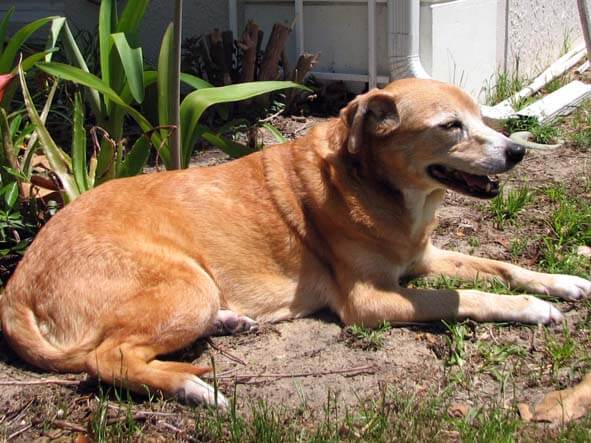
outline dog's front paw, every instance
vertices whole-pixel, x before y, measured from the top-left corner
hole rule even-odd
[[[561,312],[551,304],[533,296],[522,296],[526,302],[525,308],[518,313],[517,321],[535,324],[554,324],[562,322],[563,316]]]
[[[547,292],[550,295],[555,296],[568,301],[576,301],[591,296],[591,281],[576,276],[557,274],[559,275],[551,275],[550,284],[546,286]]]

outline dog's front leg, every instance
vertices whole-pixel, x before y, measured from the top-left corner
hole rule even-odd
[[[581,299],[591,295],[591,281],[579,277],[560,274],[550,274],[531,271],[518,266],[494,260],[475,257],[456,252],[441,250],[430,244],[414,270],[418,274],[426,274],[443,275],[471,280],[477,278],[489,279],[498,277],[511,287],[525,290],[529,292],[551,295],[572,301]]]
[[[473,290],[431,290],[399,288],[394,291],[382,291],[366,284],[358,283],[353,288],[342,305],[334,307],[344,324],[358,324],[368,327],[377,327],[382,321],[405,322],[419,322],[441,320],[459,320],[468,318],[478,321],[509,321],[540,324],[544,324],[562,321],[562,314],[550,304],[533,296],[524,295],[510,297]]]

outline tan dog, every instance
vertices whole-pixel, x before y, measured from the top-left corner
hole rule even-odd
[[[470,279],[500,277],[511,286],[575,301],[591,294],[591,282],[577,277],[537,273],[504,263],[440,250],[430,244],[435,212],[447,188],[484,199],[497,195],[499,186],[485,175],[506,172],[522,159],[525,150],[483,124],[477,104],[458,88],[434,81],[408,79],[360,96],[341,111],[341,116],[316,126],[304,137],[217,167],[145,175],[106,183],[64,208],[40,231],[6,288],[0,311],[5,336],[19,355],[35,366],[63,372],[85,371],[109,383],[126,383],[133,391],[144,392],[146,387],[189,402],[216,403],[213,389],[197,377],[205,370],[185,363],[156,360],[157,356],[183,348],[202,336],[223,330],[230,332],[253,327],[255,321],[276,321],[305,316],[328,306],[346,323],[373,326],[384,320],[400,322],[471,318],[480,321],[559,322],[562,314],[550,304],[532,296],[501,296],[473,290],[427,290],[402,288],[398,281],[403,276],[435,273]],[[217,405],[225,407],[227,402],[220,394]]]

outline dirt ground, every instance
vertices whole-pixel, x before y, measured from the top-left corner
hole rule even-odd
[[[452,401],[470,408],[477,408],[492,402],[510,407],[517,402],[535,403],[549,390],[565,387],[578,381],[589,362],[575,362],[553,374],[542,345],[549,334],[563,335],[560,325],[547,330],[531,326],[510,325],[496,326],[466,323],[467,340],[466,362],[461,369],[447,365],[449,355],[448,330],[443,324],[416,325],[392,328],[383,333],[383,343],[375,349],[366,349],[362,341],[353,338],[330,312],[323,312],[313,317],[270,325],[262,325],[259,331],[232,337],[220,337],[199,341],[191,348],[172,357],[207,365],[214,361],[220,390],[231,398],[235,396],[239,411],[247,411],[247,406],[257,399],[263,399],[276,406],[296,409],[303,405],[317,409],[324,408],[330,395],[338,398],[342,409],[353,408],[360,400],[377,398],[384,384],[418,395],[438,394],[453,380]],[[86,430],[91,430],[101,404],[101,387],[81,375],[60,375],[41,373],[21,362],[0,337],[0,408],[0,437],[17,441],[29,441],[40,438],[68,440]],[[549,229],[542,221],[545,210],[543,201],[529,206],[525,214],[503,230],[497,229],[487,203],[449,192],[439,213],[439,225],[433,238],[436,245],[485,257],[510,261],[532,268],[536,268],[539,244],[534,240]],[[530,151],[521,165],[503,179],[509,187],[526,183],[533,190],[556,182],[577,188],[579,179],[590,176],[591,152],[579,152],[567,146],[551,152]],[[144,418],[143,425],[153,439],[181,438],[183,431],[194,428],[194,416],[189,409],[172,402],[160,402],[160,413]],[[589,304],[575,304],[560,302],[558,307],[565,312],[572,337],[589,351],[589,331],[576,327],[590,315]],[[500,344],[519,346],[528,355],[505,360],[503,368],[485,365],[475,343],[481,346]],[[289,137],[301,134],[314,123],[314,119],[281,119],[275,124]],[[208,151],[197,156],[197,164],[206,166],[226,160],[222,152]],[[529,238],[533,240],[518,259],[510,255],[510,244],[514,238]],[[107,400],[107,415],[117,409],[117,399],[110,394]],[[145,408],[144,399],[135,397],[133,410]],[[49,384],[46,380],[75,380],[69,384]],[[17,380],[32,384],[17,385]]]

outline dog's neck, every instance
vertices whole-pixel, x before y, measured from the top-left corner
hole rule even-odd
[[[427,191],[411,188],[407,188],[401,190],[406,208],[409,212],[412,221],[410,233],[413,238],[418,234],[420,235],[429,229],[433,223],[435,218],[435,214],[443,199],[445,192],[442,188],[431,191]]]

